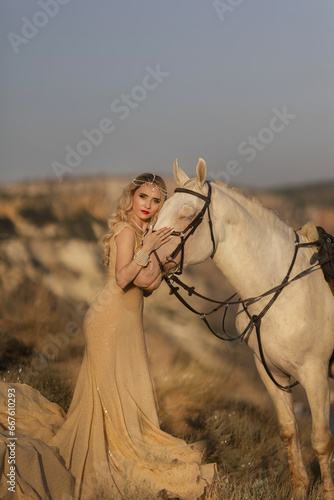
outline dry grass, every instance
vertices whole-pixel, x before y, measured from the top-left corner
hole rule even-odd
[[[0,342],[0,370],[1,378],[8,382],[15,382],[26,383],[37,389],[48,399],[59,404],[67,411],[72,397],[73,388],[69,381],[69,377],[65,370],[59,368],[71,357],[72,363],[75,356],[81,359],[83,350],[83,336],[81,332],[82,317],[75,308],[56,297],[41,285],[27,281],[19,290],[5,297],[0,304],[0,329],[1,333]],[[65,332],[71,332],[70,336]]]
[[[290,475],[286,453],[279,437],[276,419],[271,408],[263,408],[233,399],[233,381],[229,377],[204,369],[197,361],[188,363],[186,359],[181,359],[172,368],[168,382],[163,386],[157,383],[158,399],[163,405],[173,391],[182,397],[186,395],[184,412],[187,430],[181,424],[182,432],[178,434],[177,427],[171,414],[163,408],[161,413],[163,422],[163,428],[191,442],[206,439],[208,444],[204,460],[208,463],[216,462],[218,466],[219,476],[215,489],[208,498],[217,499],[291,499]],[[311,451],[309,439],[310,423],[307,418],[299,418],[303,450],[312,485],[308,500],[322,499],[319,481],[319,469]],[[225,397],[228,392],[230,397]]]
[[[236,388],[241,379],[228,370],[211,369],[178,350],[171,362],[167,375],[156,377],[156,388],[159,402],[162,428],[189,442],[207,440],[205,463],[217,462],[219,477],[213,490],[205,496],[206,500],[283,499],[291,498],[290,476],[286,455],[278,435],[277,423],[271,408],[259,403],[254,395],[254,401],[238,398]],[[77,341],[80,350],[76,353],[76,344],[69,344],[56,359],[49,359],[44,369],[37,372],[30,369],[37,349],[37,336],[44,338],[51,331],[61,331],[68,320],[82,321],[73,307],[52,296],[41,287],[30,285],[14,297],[9,297],[1,304],[0,311],[2,316],[1,325],[3,332],[0,344],[0,364],[2,368],[2,377],[7,381],[24,381],[37,389],[50,400],[58,403],[66,410],[70,403],[73,387],[63,369],[62,361],[75,352],[80,360],[82,340]],[[308,500],[319,500],[321,496],[319,480],[319,471],[310,449],[309,437],[310,423],[307,418],[300,418],[301,437],[312,486]],[[149,492],[137,491],[126,496],[128,500],[141,500],[153,498]],[[95,500],[102,500],[108,497],[101,493]],[[34,302],[34,308],[28,305],[32,298]]]
[[[243,346],[237,346],[234,353],[221,347],[214,353],[217,344],[203,344],[201,333],[194,337],[195,322],[191,320],[188,312],[179,313],[174,303],[165,297],[159,298],[160,289],[149,300],[146,315],[152,323],[145,326],[160,409],[160,420],[165,430],[190,442],[207,439],[206,462],[216,462],[219,469],[219,478],[212,493],[205,500],[284,499],[291,498],[290,478],[286,455],[279,438],[276,420],[263,387],[256,377],[250,353],[244,356]],[[27,382],[50,400],[56,402],[67,411],[71,398],[78,367],[82,358],[84,341],[81,329],[84,310],[76,304],[69,304],[55,296],[32,276],[39,276],[41,280],[47,271],[31,254],[28,268],[25,263],[21,274],[28,277],[25,282],[17,279],[17,291],[0,298],[0,375],[7,381]],[[0,189],[1,204],[0,231],[12,239],[21,238],[24,243],[33,236],[36,240],[77,238],[92,241],[106,233],[106,219],[128,179],[90,179],[71,180],[61,183],[31,183]],[[328,228],[331,218],[325,223],[320,212],[309,211],[308,204],[323,200],[326,207],[333,207],[333,186],[297,193],[287,191],[281,196],[265,193],[257,193],[265,204],[279,208],[280,213],[297,228],[309,218]],[[230,293],[216,268],[211,272],[206,266],[202,274],[197,266],[186,271],[187,282],[200,284],[199,291],[211,296],[226,298]],[[319,469],[310,447],[310,420],[299,417],[304,456],[312,483],[309,500],[321,500]],[[0,256],[6,271],[0,278],[0,288],[5,281],[15,280],[15,262],[4,254]],[[150,492],[138,490],[126,495],[127,500],[152,499]],[[189,338],[169,334],[178,328],[180,334],[184,328],[188,328]],[[196,349],[185,352],[190,339]],[[95,500],[109,499],[107,494],[100,493]],[[198,357],[205,365],[194,360],[196,350],[200,353]],[[226,325],[233,332],[232,322]],[[36,360],[41,369],[35,370]],[[218,320],[212,324],[219,329]],[[67,334],[68,342],[62,343]],[[175,186],[169,181],[169,189]]]

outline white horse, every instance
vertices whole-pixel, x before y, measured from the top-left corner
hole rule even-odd
[[[334,299],[321,271],[316,271],[287,286],[262,320],[261,335],[264,356],[269,370],[277,382],[283,386],[289,385],[291,376],[305,388],[312,415],[312,445],[320,464],[325,499],[334,499],[334,491],[330,468],[330,462],[333,449],[333,439],[329,427],[329,412],[330,408],[328,378],[330,358],[334,350]],[[270,209],[266,208],[256,199],[247,197],[237,190],[216,181],[212,183],[212,198],[210,209],[216,250],[213,259],[242,299],[259,295],[280,284],[287,273],[294,254],[295,244],[295,232]],[[254,354],[257,369],[273,401],[279,424],[281,438],[287,450],[291,472],[294,498],[306,498],[309,485],[307,473],[302,459],[297,427],[291,393],[279,389],[270,378],[262,363],[256,335],[253,328],[245,340]],[[203,200],[188,193],[176,192],[163,206],[156,227],[171,226],[177,231],[183,231],[203,207]],[[207,212],[204,219],[186,243],[184,251],[184,265],[201,263],[211,256],[213,248]],[[201,158],[196,168],[197,178],[190,179],[174,161],[174,176],[178,185],[207,196],[206,164]],[[309,267],[312,250],[308,248],[300,248],[291,274],[291,278]],[[268,296],[251,305],[249,311],[251,315],[259,314],[272,296]],[[159,250],[160,256],[170,254],[179,241],[176,236]],[[250,318],[243,312],[237,315],[236,325],[239,332],[243,332]],[[301,234],[300,241],[305,243],[308,239]]]

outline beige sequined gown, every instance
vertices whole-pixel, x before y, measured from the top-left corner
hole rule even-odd
[[[2,472],[0,491],[0,499],[31,498],[59,500],[80,499],[94,499],[103,491],[108,499],[139,499],[145,491],[143,498],[162,498],[167,497],[194,500],[200,497],[214,479],[215,465],[200,465],[202,452],[193,445],[188,445],[183,441],[164,432],[159,428],[155,394],[149,367],[142,322],[143,295],[139,288],[131,285],[125,292],[117,286],[114,272],[116,245],[113,237],[111,244],[111,261],[108,281],[87,312],[84,323],[86,350],[71,405],[65,419],[59,406],[49,402],[29,386],[20,384],[0,384],[2,441],[0,451],[0,465]],[[7,416],[3,410],[8,386],[15,387],[17,397],[16,420],[16,494],[9,493],[5,484],[9,457]],[[120,222],[115,233],[119,233],[127,224]]]

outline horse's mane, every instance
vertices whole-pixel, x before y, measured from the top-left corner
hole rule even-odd
[[[277,210],[266,206],[257,198],[255,196],[247,194],[235,187],[228,187],[228,185],[216,179],[213,183],[227,195],[234,199],[246,208],[255,208],[256,211],[262,211],[265,215],[267,217],[273,221],[273,222],[278,221],[286,226],[290,227],[289,223],[284,219],[280,215]]]

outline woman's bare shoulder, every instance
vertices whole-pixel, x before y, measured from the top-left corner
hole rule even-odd
[[[125,243],[129,242],[133,243],[135,240],[135,232],[129,227],[124,227],[116,234],[115,235],[115,240],[117,245],[124,242]]]
[[[117,223],[114,228],[113,233],[114,237],[116,237],[121,234],[126,234],[130,235],[131,233],[134,237],[135,233],[135,230],[131,223],[124,221]]]

